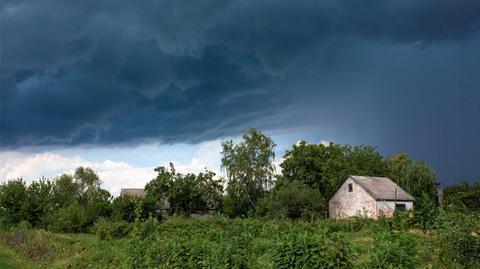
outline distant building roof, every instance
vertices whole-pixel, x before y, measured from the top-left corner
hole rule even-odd
[[[145,193],[144,189],[140,188],[122,188],[120,194],[120,196],[131,196],[143,198],[145,194]]]
[[[389,200],[412,201],[416,199],[408,193],[390,179],[386,177],[377,177],[355,176],[350,176],[351,179],[361,186],[373,197],[377,200]]]

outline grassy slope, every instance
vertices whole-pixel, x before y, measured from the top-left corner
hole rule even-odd
[[[0,269],[19,268],[112,268],[118,269],[128,268],[127,261],[129,254],[126,246],[128,239],[98,240],[93,234],[65,234],[53,233],[40,230],[25,230],[22,235],[25,239],[20,248],[16,252],[0,240]],[[440,264],[438,259],[433,254],[430,242],[431,238],[419,231],[412,230],[404,233],[410,233],[418,244],[417,254],[420,256],[418,268],[460,268],[454,265],[446,265]],[[352,232],[347,234],[349,241],[354,242],[353,246],[359,255],[355,258],[354,265],[359,268],[364,268],[365,262],[370,256],[369,250],[373,241],[372,235],[364,232]],[[206,236],[204,227],[194,227],[200,222],[178,221],[161,225],[165,237],[172,235],[178,235],[182,233],[199,233],[199,237]],[[215,234],[225,228],[211,223],[206,230],[210,229],[210,233]],[[268,240],[267,237],[255,242],[258,246],[261,240]],[[268,226],[268,234],[273,226]],[[32,251],[37,249],[43,250],[38,252]],[[245,223],[252,225],[251,221]],[[232,229],[235,226],[227,226]],[[248,227],[236,227],[244,229]]]
[[[29,236],[28,245],[21,249],[16,253],[14,249],[2,242],[0,244],[0,269],[21,268],[21,269],[38,268],[112,268],[118,269],[127,268],[125,261],[126,256],[124,252],[126,240],[118,240],[98,241],[94,235],[86,234],[61,234],[51,233],[39,230],[28,231]],[[37,249],[39,246],[49,248],[37,253],[33,252],[32,249]],[[45,252],[50,253],[45,256]]]
[[[95,236],[90,234],[63,234],[49,233],[42,231],[33,231],[36,237],[43,233],[47,234],[49,238],[48,243],[55,251],[54,255],[47,259],[40,260],[35,257],[28,258],[24,253],[18,253],[3,242],[0,242],[0,269],[22,269],[51,268],[55,269],[66,268],[113,268],[117,269],[128,268],[126,261],[128,255],[125,251],[126,239],[108,240],[103,241],[97,240]],[[352,239],[356,244],[357,251],[362,252],[362,249],[367,248],[371,243],[371,237],[359,237],[359,233],[351,233]],[[356,259],[355,264],[361,264],[364,257],[360,256]],[[421,268],[429,268],[428,262]],[[43,234],[40,238],[45,241]]]
[[[123,252],[125,248],[125,240],[115,240],[103,241],[97,240],[94,235],[86,234],[69,234],[65,235],[60,235],[66,238],[68,243],[61,245],[61,251],[52,261],[49,268],[115,268],[117,269],[128,268],[125,262],[126,254]]]
[[[8,246],[1,242],[0,243],[0,268],[3,269],[30,269],[39,268],[34,263],[26,258],[20,256],[12,249]]]

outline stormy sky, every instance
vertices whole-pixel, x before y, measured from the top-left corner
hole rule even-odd
[[[22,159],[53,154],[62,158],[78,158],[85,160],[96,155],[95,161],[118,159],[118,163],[133,161],[119,158],[115,152],[132,150],[151,156],[150,146],[161,149],[165,161],[172,153],[192,146],[192,152],[227,137],[237,137],[242,131],[254,127],[274,136],[282,152],[298,139],[309,139],[315,143],[322,139],[339,143],[376,145],[386,155],[404,151],[416,159],[424,160],[434,167],[443,183],[448,184],[463,180],[480,180],[480,1],[458,0],[404,0],[287,1],[283,0],[125,1],[4,0],[1,4],[1,131],[2,170],[11,170],[11,154],[22,154]]]

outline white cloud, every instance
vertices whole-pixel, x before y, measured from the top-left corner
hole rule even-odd
[[[72,173],[78,166],[90,167],[96,171],[103,182],[103,187],[110,191],[113,195],[118,195],[122,187],[135,187],[142,188],[149,181],[155,177],[154,166],[137,166],[121,161],[113,161],[109,160],[101,161],[89,161],[79,156],[65,156],[59,153],[49,152],[34,153],[30,154],[12,151],[7,152],[0,152],[0,182],[10,179],[22,178],[28,183],[43,176],[48,177],[54,177],[64,173]],[[219,175],[220,171],[220,155],[221,145],[219,141],[208,141],[200,144],[188,163],[181,160],[171,160],[174,164],[178,172],[185,173],[191,172],[194,173],[202,172],[207,168]],[[159,164],[164,166],[168,165],[169,160]],[[113,149],[111,154],[116,154]]]

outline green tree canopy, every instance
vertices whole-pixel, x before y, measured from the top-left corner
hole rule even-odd
[[[54,179],[53,188],[53,197],[55,205],[58,208],[64,207],[71,204],[75,202],[79,199],[81,193],[80,192],[79,186],[74,180],[72,175],[66,174],[62,174],[62,175]]]
[[[304,140],[294,146],[284,154],[284,160],[281,165],[283,175],[280,179],[286,182],[291,182],[298,180],[311,187],[320,191],[323,196],[328,199],[336,190],[341,183],[350,175],[379,176],[384,176],[387,172],[387,167],[382,155],[377,152],[375,147],[361,145],[352,147],[345,145],[331,144],[327,146],[320,144],[307,144]]]
[[[157,201],[157,205],[161,207],[166,199],[169,203],[173,214],[174,213],[186,215],[199,211],[210,210],[220,210],[223,188],[221,181],[214,179],[215,173],[207,170],[203,173],[196,175],[191,173],[184,175],[176,172],[173,164],[170,162],[170,168],[158,167],[154,170],[159,173],[156,178],[149,182],[145,187],[147,199]]]
[[[43,217],[44,216],[52,212],[56,209],[54,201],[53,183],[49,180],[42,177],[39,181],[34,181],[27,187],[26,194],[26,198],[23,209],[25,213],[26,219],[28,221],[34,226],[39,226]]]
[[[406,153],[402,153],[390,156],[387,161],[388,173],[389,178],[391,179],[416,198],[421,198],[424,193],[431,197],[432,199],[436,199],[437,195],[437,190],[436,186],[437,180],[436,174],[433,169],[423,162],[418,162],[410,159]]]
[[[314,189],[307,186],[303,183],[299,181],[292,181],[294,182],[279,185],[275,187],[273,191],[259,200],[258,215],[276,219],[288,219],[296,220],[300,219],[307,220],[313,220],[323,218],[325,211],[325,200],[319,190]]]
[[[443,193],[443,204],[447,209],[464,210],[480,211],[480,181],[470,185],[465,181],[460,183],[444,188]]]
[[[244,216],[250,211],[255,211],[258,199],[272,186],[275,169],[273,162],[275,156],[274,151],[275,145],[271,138],[254,129],[251,129],[242,135],[242,140],[239,144],[235,144],[231,139],[222,143],[223,148],[222,155],[222,168],[226,171],[228,183],[227,190],[227,201],[225,205],[225,209],[229,215],[236,216]]]
[[[27,220],[27,214],[24,213],[26,209],[25,205],[27,197],[27,187],[25,182],[21,179],[14,180],[10,180],[5,182],[0,185],[0,222],[5,225],[12,225],[18,223],[23,220]]]

